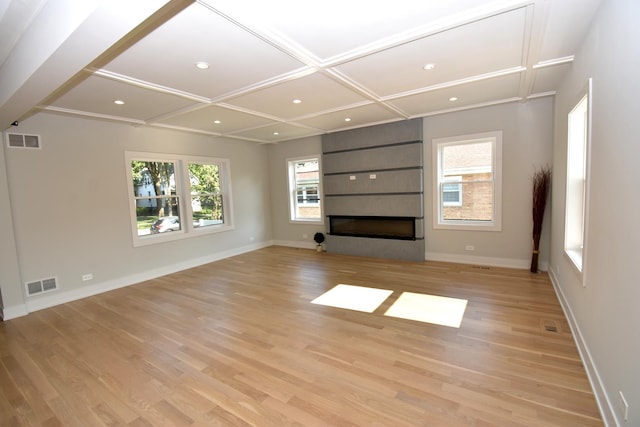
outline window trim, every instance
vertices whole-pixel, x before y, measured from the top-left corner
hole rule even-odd
[[[592,125],[592,79],[589,78],[585,89],[578,94],[578,100],[573,106],[567,115],[567,153],[565,193],[565,208],[563,250],[570,263],[582,282],[582,287],[586,286],[585,275],[587,255],[588,228],[589,217],[588,212],[590,184]],[[581,228],[581,240],[578,245],[569,242],[576,237],[570,234],[570,230],[576,227],[570,227],[570,215],[572,201],[569,196],[572,183],[571,170],[571,155],[572,135],[571,116],[586,101],[584,117],[585,121],[584,125],[582,142],[583,158],[583,186]]]
[[[233,203],[231,187],[231,169],[229,159],[211,157],[147,152],[125,151],[125,161],[126,183],[133,246],[137,247],[211,234],[228,231],[235,229],[233,217]],[[132,188],[132,179],[131,161],[158,161],[174,163],[174,177],[176,188],[176,195],[179,201],[179,215],[181,222],[181,230],[169,233],[162,233],[151,235],[138,235],[136,203],[136,196]],[[215,164],[219,166],[223,204],[223,223],[204,227],[193,227],[193,213],[191,205],[191,189],[187,166],[191,163],[208,164]]]
[[[324,213],[323,192],[322,183],[323,185],[322,172],[322,159],[320,154],[314,154],[306,156],[289,158],[285,159],[288,190],[288,199],[289,223],[294,224],[324,224]],[[318,172],[319,176],[318,183],[318,203],[320,210],[319,218],[307,219],[296,217],[297,191],[297,183],[295,179],[295,173],[293,165],[301,161],[317,160],[318,164]],[[316,206],[314,205],[306,205],[309,206]]]
[[[437,138],[432,139],[433,193],[432,201],[433,205],[433,229],[440,229],[483,231],[502,231],[502,130],[449,137]],[[454,221],[442,219],[441,186],[444,182],[444,177],[441,170],[442,158],[442,148],[449,145],[460,145],[488,141],[492,142],[492,164],[494,189],[493,194],[493,221],[458,220]]]

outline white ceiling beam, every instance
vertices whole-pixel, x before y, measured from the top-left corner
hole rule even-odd
[[[22,120],[30,115],[35,107],[55,95],[72,80],[86,77],[82,70],[102,57],[115,55],[114,46],[123,48],[136,33],[144,33],[170,18],[189,4],[192,0],[150,0],[142,2],[133,2],[125,0],[100,1],[96,0],[57,0],[47,2],[7,58],[0,70],[0,129],[5,130],[12,122]]]
[[[519,95],[525,101],[532,92],[535,81],[535,76],[534,65],[539,61],[544,40],[545,29],[547,25],[550,8],[549,0],[536,0],[535,3],[527,7],[527,12],[525,34],[525,44],[522,49],[523,53],[522,63],[526,70],[523,74],[520,82]]]

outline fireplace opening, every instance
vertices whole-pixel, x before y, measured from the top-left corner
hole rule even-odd
[[[329,216],[329,234],[333,235],[376,238],[404,240],[416,240],[415,233],[415,217],[391,217],[369,216]]]

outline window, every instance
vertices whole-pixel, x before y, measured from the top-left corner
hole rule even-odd
[[[462,206],[462,176],[445,176],[442,188],[442,198],[443,206]]]
[[[582,273],[584,265],[584,248],[586,224],[586,213],[588,178],[588,171],[590,128],[590,113],[589,96],[591,80],[588,91],[571,111],[568,116],[567,176],[566,191],[565,230],[564,249],[574,266]]]
[[[501,231],[501,159],[502,131],[487,133],[436,139],[432,140],[434,180],[434,228],[445,229],[455,229]]]
[[[229,161],[225,159],[146,153],[127,152],[125,156],[127,171],[134,246],[141,246],[159,242],[184,238],[205,233],[224,231],[232,228],[231,219],[231,206],[229,170]]]
[[[313,157],[287,160],[290,201],[290,221],[295,222],[322,222],[321,184],[320,175],[320,160],[318,155]]]

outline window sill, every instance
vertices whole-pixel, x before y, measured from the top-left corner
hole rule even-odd
[[[223,232],[232,230],[236,227],[232,225],[216,225],[214,226],[193,228],[187,231],[183,230],[152,235],[142,236],[135,236],[133,243],[133,247],[139,247],[174,241]]]
[[[493,222],[479,222],[465,221],[463,222],[443,222],[435,223],[433,226],[434,229],[454,230],[469,231],[492,231],[497,232],[501,231],[501,225]]]
[[[308,224],[321,225],[325,222],[321,219],[290,219],[289,222],[291,224]]]
[[[578,275],[583,287],[587,286],[585,284],[583,271],[584,267],[583,262],[583,251],[580,249],[569,249],[565,248],[565,255],[568,257],[573,268]]]

